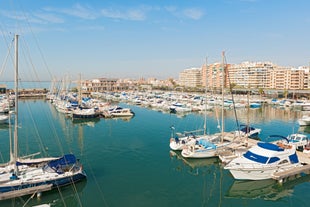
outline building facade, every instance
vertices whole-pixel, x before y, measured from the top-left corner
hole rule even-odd
[[[179,74],[179,84],[180,86],[189,87],[201,87],[202,85],[202,69],[200,68],[189,68],[191,69],[186,69]]]

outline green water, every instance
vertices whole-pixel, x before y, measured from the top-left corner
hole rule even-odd
[[[230,174],[217,159],[185,160],[177,153],[170,152],[169,141],[172,125],[178,130],[191,130],[203,127],[203,114],[191,114],[181,117],[171,114],[154,111],[150,109],[134,106],[130,106],[136,115],[131,120],[113,119],[102,119],[91,122],[73,123],[72,120],[57,112],[51,104],[42,100],[28,100],[20,102],[19,131],[19,142],[20,154],[24,155],[40,151],[46,153],[43,155],[55,156],[73,152],[81,161],[87,174],[87,181],[82,182],[75,185],[43,193],[40,198],[27,196],[0,202],[1,207],[8,206],[31,206],[49,202],[53,206],[95,206],[118,207],[124,206],[133,207],[145,206],[152,207],[159,207],[225,206],[308,206],[308,193],[310,189],[309,176],[304,177],[288,182],[281,186],[273,181],[253,181],[243,182],[235,181]],[[301,112],[267,107],[262,109],[250,111],[250,120],[253,125],[262,129],[261,139],[265,139],[272,134],[287,135],[298,130],[297,119],[301,116]],[[2,161],[7,161],[9,152],[9,130],[6,125],[0,127],[0,148]],[[212,133],[217,132],[217,116],[214,111],[207,114],[207,124],[208,132]],[[233,111],[226,111],[225,129],[230,130],[235,129],[235,121],[233,117]],[[246,110],[238,110],[239,121],[245,123],[247,119]]]

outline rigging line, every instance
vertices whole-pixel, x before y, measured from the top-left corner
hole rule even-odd
[[[42,52],[41,47],[40,49],[38,41],[34,33],[30,23],[28,22],[30,22],[28,17],[25,13],[25,11],[22,6],[20,6],[25,19],[30,31],[33,36],[36,43],[36,45],[38,49],[44,64],[47,70],[47,71],[51,78],[53,77],[53,76],[49,69],[45,59]]]
[[[99,192],[102,199],[105,205],[105,206],[109,206],[105,199],[104,195],[97,180],[94,172],[92,168],[89,163],[88,159],[86,157],[85,161],[86,159],[90,170],[90,172],[94,180]]]
[[[35,124],[35,120],[31,111],[30,108],[29,104],[26,103],[27,108],[30,113],[29,114],[30,117],[33,124],[33,126],[37,139],[38,143],[39,142],[41,150],[42,150],[45,156],[47,153],[44,147],[42,139],[41,140],[39,132],[36,122]]]
[[[64,199],[63,194],[61,192],[59,185],[57,185],[57,188],[60,195],[61,200],[63,203],[65,207],[67,206]]]
[[[74,190],[75,194],[75,196],[77,199],[80,207],[82,207],[83,206],[80,198],[77,190],[75,182],[74,183],[73,178],[71,178],[72,182],[72,186]]]
[[[5,60],[2,65],[1,71],[0,72],[0,76],[3,74],[7,61],[9,58],[10,57],[11,57],[13,61],[13,58],[11,54],[11,47],[12,49],[14,44],[14,40],[13,39],[9,47],[8,48],[8,52],[5,58]]]
[[[40,81],[38,74],[34,65],[31,57],[29,48],[27,42],[22,38],[24,44],[21,44],[22,48],[23,46],[22,53],[25,58],[25,60],[31,67],[29,68],[31,68],[34,75],[35,75],[34,80],[35,81]],[[31,76],[30,74],[31,78],[34,78]]]
[[[233,89],[229,74],[227,65],[226,56],[224,56],[225,66],[224,70],[226,70],[225,74],[227,74],[228,84],[229,82],[229,87],[233,103],[233,109],[235,117],[236,125],[237,125],[237,129],[240,130],[240,127],[237,114],[236,110],[234,96],[233,97],[233,92],[232,88]]]
[[[37,192],[38,194],[38,190],[36,190],[31,196],[30,198],[29,196],[29,199],[24,203],[23,207],[25,207],[30,200],[34,198],[33,197],[34,197]]]

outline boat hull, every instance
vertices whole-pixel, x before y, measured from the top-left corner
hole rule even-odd
[[[216,157],[217,155],[217,150],[215,149],[208,150],[210,149],[202,150],[197,150],[193,152],[193,150],[192,152],[189,148],[187,149],[183,149],[181,153],[182,156],[186,158],[207,158]]]
[[[56,179],[51,179],[49,180],[47,179],[43,181],[38,181],[36,182],[35,180],[31,181],[25,182],[16,183],[15,185],[1,186],[0,189],[0,194],[3,193],[19,190],[28,188],[35,187],[43,185],[48,185],[52,184],[52,188],[57,188],[63,186],[69,185],[80,181],[86,179],[86,174],[84,171],[80,171],[80,172],[73,174],[75,175],[69,176],[60,177]]]
[[[264,167],[263,166],[260,168],[245,168],[233,169],[229,169],[234,178],[238,180],[262,180],[271,179],[274,173],[281,171],[284,171],[296,167],[300,166],[299,164],[294,166],[292,165],[291,165],[284,167],[280,167],[282,168],[276,167],[276,166],[272,168]]]

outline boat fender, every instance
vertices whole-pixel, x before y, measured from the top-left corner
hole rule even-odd
[[[19,179],[17,175],[14,173],[10,176],[10,180],[18,180]]]

